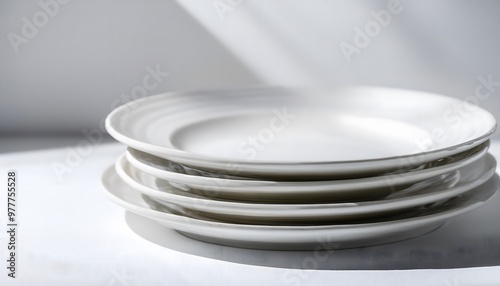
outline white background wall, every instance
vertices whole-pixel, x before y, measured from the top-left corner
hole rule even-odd
[[[341,43],[353,44],[356,26],[363,30],[374,19],[371,13],[386,9],[390,1],[266,0],[155,0],[135,1],[131,0],[87,1],[73,0],[59,6],[44,24],[43,10],[38,1],[0,1],[0,133],[80,133],[83,128],[95,128],[117,102],[127,101],[123,96],[142,84],[142,79],[148,74],[147,67],[157,68],[170,74],[147,93],[154,94],[172,90],[199,89],[263,84],[312,85],[361,84],[390,86],[422,90],[445,94],[464,99],[473,96],[480,75],[500,82],[500,1],[478,1],[452,0],[434,1],[400,0],[400,13],[393,14],[388,24],[370,38],[370,42],[348,61],[340,48]],[[483,100],[478,103],[500,118],[500,85],[488,100]],[[32,23],[37,15],[43,24],[36,33],[23,34],[23,16]],[[16,49],[9,38],[14,34],[28,38]],[[40,0],[41,3],[57,3],[50,0]]]

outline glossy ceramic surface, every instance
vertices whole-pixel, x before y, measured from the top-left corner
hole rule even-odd
[[[177,163],[160,158],[146,153],[131,149],[126,152],[127,160],[135,167],[158,178],[166,180],[174,187],[207,197],[271,203],[286,203],[357,201],[381,198],[398,191],[408,188],[417,183],[423,186],[433,184],[443,176],[457,170],[482,158],[487,152],[489,145],[489,141],[464,152],[407,172],[393,173],[380,176],[352,179],[320,181],[308,181],[294,182],[263,180],[222,176],[185,167]]]
[[[325,249],[358,247],[393,242],[422,235],[435,229],[449,219],[474,209],[488,201],[497,191],[499,181],[497,176],[471,191],[447,201],[439,207],[427,209],[417,213],[412,218],[396,219],[369,223],[297,226],[282,226],[237,224],[225,223],[216,220],[196,219],[167,212],[161,205],[157,205],[157,209],[152,208],[143,195],[126,184],[116,173],[113,166],[104,172],[102,179],[106,194],[111,200],[128,210],[138,214],[155,220],[167,227],[172,228],[190,237],[208,242],[237,247],[268,249],[286,249],[293,250],[327,248]]]
[[[200,215],[210,217],[229,222],[260,224],[292,224],[368,220],[418,208],[429,207],[435,203],[460,195],[482,184],[492,177],[495,171],[496,163],[495,159],[489,154],[480,160],[455,171],[453,175],[436,181],[432,184],[419,184],[380,200],[352,203],[282,204],[269,204],[249,203],[210,199],[173,188],[165,181],[143,172],[130,165],[124,156],[120,157],[115,166],[116,172],[125,183],[134,189],[148,196],[153,200],[169,208],[184,208],[185,214]]]
[[[272,88],[176,93],[170,93],[149,97],[128,103],[114,110],[106,119],[106,127],[109,133],[118,140],[136,149],[193,167],[209,171],[240,176],[292,180],[309,180],[331,178],[362,177],[391,171],[411,168],[465,151],[486,141],[497,125],[492,115],[480,108],[469,111],[466,118],[453,113],[454,107],[461,101],[448,97],[420,92],[386,88],[356,87],[325,90]]]

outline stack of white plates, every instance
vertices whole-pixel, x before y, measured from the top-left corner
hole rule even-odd
[[[106,128],[113,137],[130,147],[104,174],[102,180],[109,198],[126,209],[152,219],[189,237],[223,245],[267,249],[291,249],[344,248],[381,244],[419,236],[434,230],[451,218],[469,211],[488,201],[497,191],[499,183],[495,159],[487,153],[490,137],[496,126],[493,116],[481,108],[447,97],[426,93],[384,88],[359,87],[324,90],[272,88],[161,94],[134,101],[115,109],[107,118]]]

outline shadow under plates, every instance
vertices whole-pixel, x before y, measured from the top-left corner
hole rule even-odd
[[[486,204],[468,213],[456,217],[438,229],[428,234],[416,238],[394,243],[376,246],[351,249],[318,252],[310,251],[277,251],[242,249],[206,243],[188,238],[151,220],[126,211],[125,218],[128,226],[137,234],[143,238],[162,247],[191,255],[224,261],[250,265],[296,269],[341,270],[391,270],[414,269],[443,269],[473,267],[496,266],[500,265],[500,207],[500,196],[498,194]]]

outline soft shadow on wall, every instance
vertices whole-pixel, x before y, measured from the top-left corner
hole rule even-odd
[[[132,99],[173,90],[188,90],[259,84],[261,80],[249,70],[174,1],[151,0],[147,1],[82,1],[43,0],[39,1],[1,1],[0,6],[0,82],[0,133],[4,137],[18,134],[63,135],[70,133],[78,135],[85,129],[98,128],[107,114],[115,107]]]
[[[3,1],[0,5],[0,34],[5,35],[0,42],[0,98],[0,134],[81,134],[84,129],[100,128],[100,123],[112,108],[133,98],[169,91],[267,84],[309,84],[313,85],[354,84],[383,85],[442,93],[462,99],[474,100],[476,86],[483,84],[480,78],[500,84],[500,38],[495,36],[500,25],[500,2],[487,0],[478,5],[470,1],[403,1],[387,0],[365,1],[280,0],[274,1],[201,1],[193,0],[171,1],[117,1],[42,0],[38,2]],[[367,46],[357,47],[354,39],[363,31],[393,2],[399,2],[399,13],[391,15],[391,20],[370,37]],[[500,117],[500,86],[496,86],[489,100],[482,100],[478,103]],[[349,62],[341,47],[344,43],[353,46],[361,52],[352,54]],[[222,20],[213,3],[226,8]],[[25,39],[13,46],[11,38],[14,34]]]

